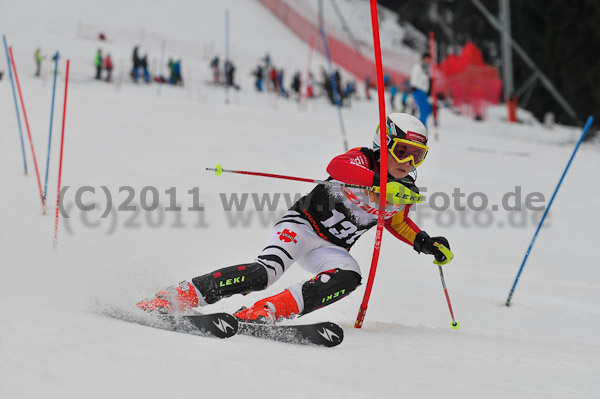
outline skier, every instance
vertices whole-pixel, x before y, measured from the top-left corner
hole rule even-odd
[[[419,120],[427,127],[427,119],[432,111],[432,107],[429,103],[428,98],[428,94],[430,87],[430,83],[429,66],[431,58],[429,53],[424,53],[420,63],[414,65],[411,72],[410,81],[413,90],[412,95],[419,109]]]
[[[335,302],[353,292],[361,283],[360,267],[348,251],[360,236],[378,223],[378,194],[363,189],[335,186],[318,185],[306,196],[297,201],[275,225],[263,250],[252,262],[222,268],[159,292],[153,298],[140,301],[137,306],[146,311],[167,314],[179,314],[196,307],[211,304],[229,296],[263,290],[274,283],[297,261],[303,269],[315,275],[310,280],[297,283],[278,294],[259,301],[249,308],[242,308],[233,315],[241,321],[260,323],[274,323],[280,319],[303,315]],[[419,192],[410,173],[423,162],[427,153],[427,129],[413,115],[392,112],[387,118],[388,167],[387,200],[385,226],[395,237],[412,246],[418,252],[433,255],[440,264],[447,264],[454,255],[446,257],[437,247],[441,244],[450,248],[445,237],[431,237],[415,225],[407,216],[411,201],[403,200],[402,194]],[[380,141],[378,128],[373,143],[373,148],[356,148],[336,157],[330,162],[327,171],[331,176],[328,180],[363,186],[380,186]]]

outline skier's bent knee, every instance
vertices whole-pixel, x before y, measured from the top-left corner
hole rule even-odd
[[[306,282],[302,286],[302,296],[304,303],[304,308],[301,314],[306,314],[320,308],[335,302],[350,294],[353,291],[361,284],[361,275],[354,271],[344,270],[337,268],[320,273],[312,279]]]

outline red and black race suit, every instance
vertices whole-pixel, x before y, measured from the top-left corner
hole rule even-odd
[[[359,237],[376,224],[379,213],[379,196],[369,191],[345,187],[318,185],[308,194],[296,202],[284,218],[287,222],[299,218],[303,219],[309,223],[320,237],[334,244],[349,250]],[[330,176],[327,180],[365,186],[372,186],[375,173],[379,171],[379,152],[364,147],[353,149],[333,159],[327,169]],[[407,216],[411,205],[395,205],[388,202],[385,212],[385,227],[395,236],[408,244],[413,245],[415,237],[420,230]]]

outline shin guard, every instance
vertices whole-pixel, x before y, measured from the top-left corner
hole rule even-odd
[[[320,273],[312,279],[303,284],[302,289],[302,294],[304,302],[304,309],[302,314],[306,314],[320,308],[335,302],[346,296],[357,288],[361,281],[361,276],[357,273],[353,271],[344,270],[337,268]]]
[[[231,296],[235,294],[243,294],[255,291],[263,290],[267,287],[268,281],[268,277],[266,269],[261,264],[255,263],[251,263],[232,266],[220,269],[214,272],[193,278],[192,282],[200,292],[208,304],[213,304],[223,298]]]

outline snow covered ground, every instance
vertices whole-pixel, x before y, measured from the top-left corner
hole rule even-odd
[[[131,324],[98,315],[99,305],[126,307],[166,286],[224,266],[250,261],[262,249],[273,222],[287,207],[282,198],[275,212],[257,212],[251,199],[244,212],[224,211],[223,199],[235,194],[304,194],[312,188],[308,184],[237,175],[216,176],[204,170],[220,162],[224,167],[325,179],[328,160],[344,151],[336,111],[320,98],[301,111],[295,102],[253,92],[249,72],[267,50],[278,65],[303,70],[309,50],[255,1],[104,1],[98,4],[61,0],[51,2],[0,1],[0,27],[14,49],[42,180],[45,170],[51,84],[49,59],[45,61],[45,79],[34,79],[33,51],[39,45],[46,56],[58,49],[72,64],[66,131],[63,184],[70,187],[64,199],[70,219],[61,218],[57,251],[52,249],[59,140],[64,82],[58,84],[51,161],[48,214],[42,215],[33,163],[27,144],[29,176],[24,178],[12,93],[5,73],[0,90],[0,398],[80,398],[277,397],[328,397],[597,398],[600,349],[600,275],[594,251],[598,223],[596,173],[600,166],[599,147],[582,145],[533,249],[510,308],[502,307],[542,212],[509,212],[502,207],[502,197],[520,191],[522,204],[529,193],[543,193],[546,205],[580,134],[580,128],[557,127],[550,131],[536,123],[510,125],[503,121],[504,109],[490,109],[488,121],[476,122],[442,109],[439,140],[430,140],[431,153],[419,170],[418,182],[435,202],[418,205],[412,217],[423,230],[448,237],[456,258],[444,271],[459,330],[453,331],[437,268],[428,258],[386,235],[364,328],[352,329],[365,285],[344,300],[304,317],[305,321],[331,320],[345,327],[344,344],[332,349],[293,346],[241,336],[227,340],[205,339]],[[185,88],[162,87],[135,85],[124,76],[120,85],[94,81],[92,60],[97,47],[111,52],[122,64],[120,74],[127,75],[132,47],[137,44],[157,59],[164,39],[168,56],[183,57]],[[226,106],[224,89],[208,86],[210,56],[223,53],[224,8],[230,9],[232,50],[242,87]],[[370,145],[378,119],[377,102],[358,101],[342,111],[351,147]],[[295,266],[270,290],[220,302],[207,309],[233,311],[309,276]],[[375,233],[371,230],[351,250],[367,278]],[[102,187],[111,193],[113,206],[123,205],[130,191],[136,212],[112,210],[106,218],[100,218],[108,203]],[[77,190],[87,185],[96,189],[83,195],[84,204],[98,204],[95,211],[82,212],[74,205]],[[155,186],[161,206],[156,211],[143,211],[140,205],[151,205],[152,190]],[[457,189],[466,195],[456,205],[451,195]],[[487,210],[475,211],[484,195],[488,200]],[[93,40],[99,30],[106,33],[108,42]],[[447,197],[451,209],[434,212]],[[177,202],[183,211],[163,211]],[[325,62],[315,54],[314,68]],[[5,57],[0,57],[0,70],[6,71]],[[453,209],[471,203],[467,211]],[[204,212],[187,208],[202,205]]]

